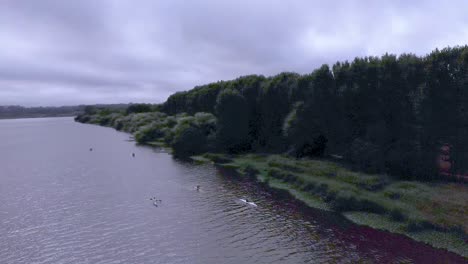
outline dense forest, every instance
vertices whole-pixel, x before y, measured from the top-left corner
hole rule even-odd
[[[406,179],[430,179],[438,174],[436,159],[445,145],[450,173],[458,173],[468,171],[468,63],[468,46],[463,46],[434,51],[422,57],[411,54],[394,55],[386,54],[380,57],[355,58],[352,62],[338,62],[331,66],[323,65],[309,74],[283,73],[270,77],[255,75],[245,76],[229,81],[222,81],[196,87],[192,90],[175,93],[162,105],[132,105],[124,112],[105,110],[87,109],[86,113],[77,117],[78,121],[107,125],[134,133],[138,142],[163,141],[172,146],[176,155],[187,156],[203,152],[255,153],[286,153],[295,157],[338,157],[351,166],[361,170],[384,173]]]

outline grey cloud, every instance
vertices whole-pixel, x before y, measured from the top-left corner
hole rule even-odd
[[[172,92],[189,89],[196,85],[253,73],[269,75],[284,71],[310,72],[320,64],[352,59],[356,56],[380,55],[386,52],[396,53],[409,52],[423,55],[435,48],[466,44],[468,39],[468,17],[464,13],[468,6],[465,1],[442,2],[438,1],[357,1],[255,0],[222,1],[216,0],[188,1],[177,0],[157,1],[144,0],[136,1],[87,0],[78,1],[44,0],[4,0],[0,12],[0,104],[22,104],[33,105],[126,102],[130,101],[163,102]]]

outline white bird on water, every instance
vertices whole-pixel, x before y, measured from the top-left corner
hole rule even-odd
[[[153,205],[157,207],[158,207],[158,203],[162,203],[162,200],[160,199],[156,199],[156,197],[149,198],[151,199],[149,200],[153,201]]]

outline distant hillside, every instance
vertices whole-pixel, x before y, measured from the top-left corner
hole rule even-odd
[[[58,117],[75,116],[83,112],[87,105],[66,106],[54,107],[26,107],[20,106],[14,105],[16,106],[0,106],[0,119],[26,118],[52,117]],[[128,106],[128,104],[101,104],[92,106],[96,107],[102,107],[114,109],[126,109]]]

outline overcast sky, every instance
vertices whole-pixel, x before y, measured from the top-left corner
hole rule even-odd
[[[352,60],[355,56],[380,55],[386,52],[398,54],[405,52],[424,55],[433,49],[468,44],[468,1],[373,1],[359,0],[353,1],[233,0],[178,1],[118,0],[1,0],[0,11],[0,105],[17,104],[30,106],[104,103],[149,102],[156,103],[164,101],[172,92],[190,89],[194,86],[220,80],[232,79],[242,75],[253,74],[271,75],[284,71],[307,73],[323,63],[331,64],[339,60]]]

